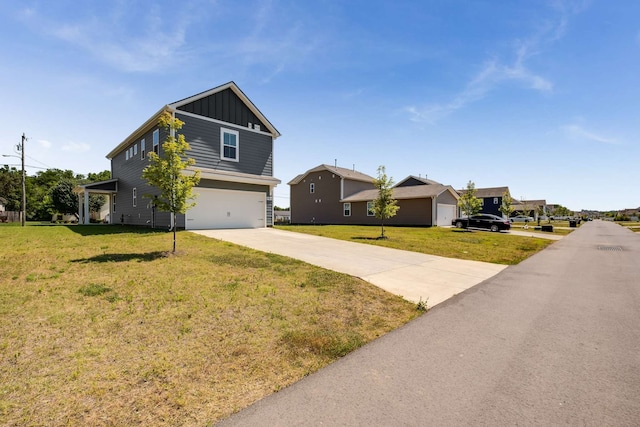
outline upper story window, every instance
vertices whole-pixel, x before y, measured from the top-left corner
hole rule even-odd
[[[493,203],[495,204],[499,204],[499,198],[495,197],[494,199],[493,197]]]
[[[152,148],[153,152],[157,155],[159,155],[159,131],[157,128],[153,133],[153,144]]]
[[[309,188],[309,190],[311,194],[315,193],[315,185],[314,183],[310,183]]]
[[[223,128],[221,128],[221,159],[231,161],[239,161],[239,132]]]
[[[129,150],[128,148],[125,152],[125,160],[129,160]]]
[[[137,154],[137,144],[134,144],[133,149],[133,155],[136,156]]]
[[[146,150],[146,145],[144,137],[141,141],[140,146],[141,155],[141,159],[145,160]]]
[[[370,202],[367,202],[367,216],[375,216],[373,209],[375,204],[376,203],[372,201],[368,201]]]
[[[347,217],[350,216],[351,216],[351,203],[347,202],[343,204],[343,215]]]

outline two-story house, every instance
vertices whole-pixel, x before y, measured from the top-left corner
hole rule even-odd
[[[179,133],[184,135],[191,148],[186,154],[197,163],[184,173],[192,173],[196,169],[201,171],[201,181],[194,190],[197,204],[184,215],[178,215],[176,227],[190,229],[223,228],[259,228],[273,225],[273,189],[281,181],[273,177],[273,143],[280,133],[233,81],[223,85],[164,106],[106,155],[111,162],[111,180],[81,186],[81,222],[88,222],[88,194],[92,192],[107,194],[110,198],[110,223],[144,225],[160,228],[173,226],[170,213],[156,211],[152,196],[160,194],[158,190],[150,186],[141,177],[142,171],[148,164],[148,153],[153,152],[163,156],[162,142],[167,138],[167,130],[158,126],[159,117],[166,111],[185,123]]]
[[[341,200],[362,190],[375,188],[373,182],[375,178],[355,170],[322,164],[299,175],[289,182],[290,190],[291,224],[351,224],[351,219],[345,213],[345,206]]]
[[[482,206],[479,213],[486,214],[491,214],[503,217],[504,216],[499,210],[502,205],[502,200],[505,193],[510,195],[508,187],[493,187],[489,188],[477,188],[475,196],[481,200]],[[461,196],[466,193],[467,189],[459,190],[457,191]]]
[[[378,225],[380,221],[373,215],[372,208],[374,200],[378,197],[378,191],[375,187],[373,177],[354,170],[324,165],[320,165],[296,177],[289,182],[290,187],[291,219],[292,224]],[[389,219],[385,222],[390,225],[422,226],[449,225],[455,217],[458,195],[453,188],[425,178],[409,176],[393,187],[393,196],[397,201],[400,208],[395,217]]]

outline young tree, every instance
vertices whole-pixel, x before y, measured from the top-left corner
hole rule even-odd
[[[399,209],[397,202],[393,197],[392,192],[393,180],[391,177],[387,177],[384,166],[379,166],[377,170],[378,176],[373,182],[378,191],[378,196],[374,203],[372,210],[376,218],[381,219],[381,234],[380,238],[385,239],[384,228],[384,222],[386,219],[394,217]]]
[[[465,193],[458,199],[458,205],[463,213],[468,217],[476,214],[481,211],[482,205],[482,201],[475,196],[476,192],[475,185],[472,181],[469,181]]]
[[[502,196],[502,203],[499,209],[500,212],[507,217],[507,220],[509,218],[514,209],[512,205],[513,200],[512,199],[510,195],[506,190]]]
[[[187,167],[195,165],[195,160],[191,158],[185,158],[190,147],[181,133],[176,137],[172,135],[181,129],[184,123],[167,112],[163,112],[158,124],[168,131],[168,135],[162,146],[163,152],[162,158],[153,152],[148,153],[149,165],[142,171],[142,177],[152,186],[158,189],[160,193],[157,198],[153,195],[145,195],[145,197],[153,198],[155,205],[159,211],[171,212],[173,228],[173,254],[176,250],[176,217],[178,213],[185,214],[188,209],[195,206],[195,202],[189,202],[194,199],[193,188],[200,180],[200,171],[195,171],[192,175],[182,174]]]

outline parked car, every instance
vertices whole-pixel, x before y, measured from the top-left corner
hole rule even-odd
[[[452,225],[458,228],[477,228],[488,229],[494,232],[502,230],[509,230],[511,226],[509,221],[498,216],[490,214],[481,214],[477,215],[473,215],[469,217],[457,218],[452,221]]]
[[[509,218],[511,222],[525,222],[525,223],[534,221],[534,218],[529,216],[523,215],[518,215],[514,217]]]

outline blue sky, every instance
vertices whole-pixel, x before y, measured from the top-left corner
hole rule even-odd
[[[12,154],[23,132],[27,135],[27,165],[65,169],[84,174],[109,169],[106,154],[164,105],[233,80],[283,134],[275,143],[275,176],[283,181],[276,189],[276,205],[289,206],[289,179],[322,163],[356,169],[374,176],[380,164],[397,183],[409,175],[420,175],[462,189],[470,179],[479,187],[508,186],[514,198],[543,199],[575,209],[620,209],[640,206],[640,3],[634,0],[606,1],[512,1],[508,0],[396,1],[359,0],[273,1],[203,0],[174,2],[1,0],[0,32],[4,58],[0,63],[0,112],[5,122],[0,142],[0,154]],[[20,159],[5,158],[0,163],[11,163]]]

